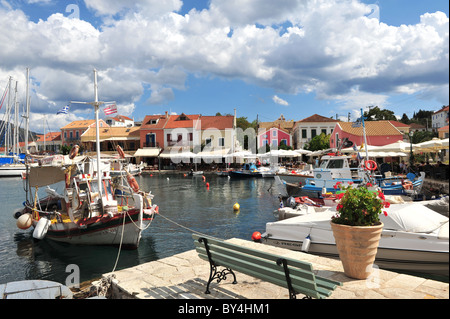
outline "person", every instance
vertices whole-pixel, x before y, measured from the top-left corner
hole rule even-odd
[[[407,166],[403,160],[400,164],[400,172],[403,173],[407,173]]]

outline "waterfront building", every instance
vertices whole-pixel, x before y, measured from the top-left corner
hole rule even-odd
[[[139,146],[140,136],[139,131],[140,127],[108,127],[99,128],[100,150],[104,153],[108,153],[117,154],[116,146],[120,145],[124,151],[132,155],[135,153]],[[95,152],[96,148],[96,128],[91,126],[81,135],[81,144],[84,150],[88,152]]]
[[[435,112],[432,116],[432,127],[433,131],[437,132],[439,128],[443,127],[449,124],[449,106],[446,106]]]
[[[61,144],[64,145],[72,146],[76,144],[81,144],[81,136],[88,128],[93,127],[95,130],[95,120],[80,120],[78,121],[74,121],[65,126],[61,130],[61,134],[62,140]],[[100,119],[99,122],[99,128],[104,128],[109,126],[104,120]]]
[[[310,142],[312,138],[323,133],[326,135],[331,134],[335,127],[336,123],[340,123],[340,121],[336,120],[316,114],[296,122],[293,129],[293,143],[295,149],[304,149],[306,144]]]
[[[403,134],[389,121],[365,121],[367,144],[374,146],[382,146],[403,140]],[[362,126],[354,127],[353,122],[337,122],[330,137],[330,148],[338,148],[340,143],[346,138],[357,145],[361,145],[364,143],[363,130]]]

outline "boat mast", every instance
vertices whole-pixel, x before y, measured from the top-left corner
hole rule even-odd
[[[101,186],[102,186],[101,180],[100,161],[100,151],[99,130],[99,107],[101,103],[99,103],[98,98],[97,74],[97,70],[95,69],[94,69],[94,104],[93,102],[95,112],[96,128],[96,142],[97,164],[97,174],[98,184],[99,198],[102,198]]]
[[[26,93],[26,107],[25,126],[25,149],[24,153],[26,154],[28,149],[28,142],[29,122],[29,114],[30,110],[29,95],[29,68],[27,68],[27,74]],[[45,124],[44,126],[44,131],[45,129]],[[44,137],[45,139],[45,135],[44,133]]]
[[[367,161],[369,160],[368,153],[368,148],[366,135],[365,126],[363,110],[361,107],[361,118],[363,129],[363,134],[365,146],[366,160]]]

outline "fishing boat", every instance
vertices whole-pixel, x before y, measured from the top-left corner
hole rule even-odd
[[[102,245],[117,245],[124,248],[134,249],[138,247],[142,232],[149,227],[158,207],[152,204],[153,194],[141,190],[135,178],[129,173],[113,177],[110,174],[110,161],[102,161],[100,154],[98,116],[99,106],[104,102],[99,102],[97,96],[97,73],[94,69],[94,83],[95,101],[91,103],[95,108],[97,137],[97,157],[77,156],[79,148],[76,144],[68,155],[58,155],[39,160],[40,165],[35,166],[27,165],[26,190],[26,199],[23,207],[14,213],[19,228],[24,229],[34,226],[33,237],[40,240],[46,238],[57,241],[73,244]],[[40,200],[38,189],[45,187],[47,196]],[[55,190],[62,188],[61,193]],[[117,153],[121,154],[119,146]]]
[[[229,171],[229,177],[237,179],[246,178],[263,177],[262,173],[259,171],[255,164],[251,163],[245,163],[240,170],[235,170]]]
[[[142,172],[143,167],[143,163],[138,164],[130,163],[123,163],[123,159],[113,159],[115,160],[111,160],[111,166],[110,175],[113,176],[125,175],[125,177],[128,173],[135,176],[141,174]]]
[[[379,186],[385,195],[412,195],[416,193],[420,193],[425,176],[422,171],[420,175],[409,173],[406,177],[402,176],[395,176],[385,177],[375,174],[373,169],[367,168],[374,168],[373,161],[365,161],[364,159],[358,167],[350,167],[350,162],[351,156],[326,155],[322,157],[321,165],[317,168],[313,169],[314,178],[306,179],[305,184],[301,189],[303,194],[312,198],[319,198],[322,193],[335,193],[337,189],[335,186],[339,182],[346,186],[353,185],[357,185],[370,183],[374,186]]]
[[[416,202],[400,204],[395,204],[386,209],[388,215],[381,214],[380,218],[384,225],[375,262],[378,267],[386,269],[409,271],[449,276],[449,218],[442,215]],[[332,258],[339,258],[330,222],[332,217],[336,214],[336,210],[332,208],[324,211],[314,211],[316,207],[308,206],[308,211],[304,210],[302,215],[266,224],[266,231],[262,235],[263,243],[276,246]]]

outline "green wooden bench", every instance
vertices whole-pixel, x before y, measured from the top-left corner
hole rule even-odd
[[[232,275],[234,280],[233,284],[237,283],[234,270],[288,289],[290,298],[295,299],[298,293],[304,294],[306,298],[325,298],[330,296],[337,286],[342,286],[342,283],[321,277],[315,275],[311,264],[306,262],[283,257],[253,249],[233,244],[210,237],[193,234],[196,250],[200,258],[209,261],[210,265],[210,274],[205,293],[210,294],[209,288],[210,284],[213,280],[221,281],[227,279],[227,276]],[[218,266],[223,268],[220,272]]]

